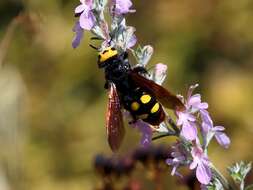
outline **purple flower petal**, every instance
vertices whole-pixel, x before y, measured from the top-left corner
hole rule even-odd
[[[181,135],[187,140],[191,141],[196,139],[197,135],[197,129],[193,123],[188,123],[190,122],[186,123],[182,126]]]
[[[208,103],[204,102],[203,102],[199,104],[198,107],[200,109],[207,109],[208,107]]]
[[[214,126],[216,127],[212,128],[212,131],[216,131],[214,132],[219,131],[220,132],[225,130],[226,129],[222,126]]]
[[[130,8],[132,5],[132,4],[131,0],[115,0],[116,2],[116,13],[119,14],[125,14],[129,12],[130,12]]]
[[[133,34],[129,41],[127,43],[126,48],[129,49],[133,47],[137,42],[137,38],[136,35]]]
[[[135,127],[139,129],[139,130],[142,134],[141,141],[141,145],[145,147],[149,146],[151,144],[152,140],[152,134],[153,134],[152,130],[149,125],[149,124],[140,120],[138,120],[135,124],[134,123]]]
[[[201,163],[199,163],[196,170],[196,176],[198,180],[201,184],[205,184],[206,185],[210,183],[212,175],[211,170],[208,165]]]
[[[196,168],[198,164],[198,162],[194,161],[190,164],[189,168],[192,170]]]
[[[207,124],[204,122],[202,122],[201,127],[205,135],[207,135],[207,133],[211,130],[211,126]]]
[[[207,126],[208,124],[211,129],[213,126],[213,122],[210,116],[208,111],[204,110],[200,110],[200,114],[203,122],[207,124]]]
[[[202,184],[201,184],[200,188],[202,189],[200,190],[208,190],[208,187],[206,185]]]
[[[75,13],[77,14],[82,13],[85,9],[87,7],[83,4],[80,5],[75,8]]]
[[[178,126],[185,124],[183,123],[188,123],[189,121],[194,122],[196,120],[195,116],[187,112],[177,112],[178,118],[177,125],[180,125]]]
[[[201,102],[201,98],[200,94],[196,94],[192,96],[191,96],[188,101],[188,104],[191,105],[197,105]]]
[[[167,65],[161,63],[157,63],[159,64],[156,64],[155,69],[156,67],[156,75],[162,75],[166,74],[167,69]]]
[[[80,25],[83,29],[90,30],[91,30],[95,23],[95,18],[92,12],[89,11],[86,15],[84,11],[80,16],[80,20],[79,18],[80,24]]]
[[[208,108],[208,104],[205,102],[201,103],[201,98],[200,94],[196,94],[194,95],[190,97],[189,96],[188,105],[193,107],[193,109],[201,110],[202,109],[206,109]]]
[[[166,160],[166,164],[171,165],[173,165],[173,159],[169,158],[167,159]]]
[[[158,63],[158,65],[157,63],[153,72],[153,76],[152,77],[155,82],[160,85],[162,84],[166,77],[167,71],[167,65],[160,63]]]
[[[77,48],[79,45],[83,37],[84,31],[80,26],[79,22],[77,21],[73,29],[73,30],[76,34],[72,42],[72,46],[73,48]]]
[[[93,0],[81,0],[81,2],[85,2],[86,5],[90,7],[92,6]]]
[[[217,141],[222,147],[227,148],[229,147],[230,143],[230,139],[229,138],[225,133],[221,132],[216,132],[215,135],[215,137]]]

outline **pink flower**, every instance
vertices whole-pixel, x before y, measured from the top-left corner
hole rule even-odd
[[[198,87],[198,84],[194,84],[196,85],[189,86],[191,87],[189,88],[187,97],[186,106],[188,109],[192,109],[190,110],[195,113],[196,112],[203,110],[206,110],[208,108],[208,104],[205,102],[201,102],[201,95],[199,94],[192,95],[193,91]]]
[[[92,8],[92,0],[80,0],[81,4],[75,8],[75,14],[80,17],[79,19],[80,27],[86,30],[91,30],[93,27],[95,23],[95,16],[93,15]]]
[[[191,108],[194,112],[197,111],[204,110],[208,108],[208,104],[205,102],[201,102],[201,96],[200,94],[196,94],[194,95],[189,97],[187,102],[187,106]]]
[[[83,37],[84,31],[80,26],[80,25],[79,21],[77,21],[73,29],[73,30],[76,34],[72,42],[72,46],[73,48],[77,48],[80,44],[81,41]]]
[[[178,117],[177,124],[177,125],[182,126],[181,131],[181,136],[182,136],[187,140],[191,141],[196,139],[197,137],[196,118],[196,113],[198,112],[203,113],[201,112],[207,113],[205,112],[208,107],[208,104],[205,102],[201,102],[201,98],[200,94],[198,94],[192,95],[193,91],[198,85],[197,83],[196,85],[190,86],[189,90],[188,91],[188,96],[186,101],[184,101],[185,103],[186,110],[182,111],[177,111],[176,113]]]
[[[182,166],[180,165],[185,165],[187,161],[187,152],[181,142],[176,142],[172,147],[173,151],[170,158],[166,159],[166,163],[171,166],[173,166],[171,173],[171,175],[175,175],[182,177],[182,175],[178,172],[177,171],[178,167]]]
[[[230,144],[230,140],[228,136],[223,132],[226,129],[222,126],[213,126],[213,122],[209,114],[206,110],[203,110],[199,113],[201,114],[202,122],[201,129],[202,127],[202,133],[205,139],[204,139],[206,142],[208,144],[210,140],[211,140],[213,136],[217,139],[216,140],[222,147],[227,148],[228,148]]]
[[[182,126],[181,131],[181,136],[182,136],[187,140],[191,141],[196,139],[197,135],[197,129],[195,123],[194,123],[196,120],[195,116],[192,114],[191,114],[189,110],[182,111],[184,112],[178,111],[176,112],[178,117],[177,124],[178,126]]]
[[[133,45],[134,47],[137,42],[137,38],[136,35],[133,34],[129,40],[127,41],[126,48],[129,49],[133,47]]]
[[[184,123],[184,125],[182,127],[180,135],[184,137],[186,140],[191,141],[195,140],[197,137],[197,133],[198,133],[197,129],[195,125],[195,123],[191,122],[186,122],[188,123]]]
[[[196,176],[199,182],[202,184],[206,185],[210,183],[212,176],[211,170],[209,165],[210,163],[207,156],[204,153],[200,145],[197,145],[193,147],[191,153],[193,160],[191,164],[190,165],[190,169],[195,169],[196,167]]]
[[[123,115],[129,122],[130,126],[134,128],[138,129],[142,136],[141,139],[140,144],[145,147],[148,147],[152,142],[152,137],[153,131],[149,124],[141,120],[137,120],[137,121],[133,123],[133,119],[130,113],[131,112],[129,112],[125,110],[123,113]]]
[[[111,9],[115,11],[113,12],[118,15],[126,14],[130,12],[135,12],[135,10],[131,10],[130,8],[132,7],[132,3],[131,0],[112,0],[113,8]]]
[[[157,84],[161,85],[165,79],[167,74],[167,65],[161,63],[157,63],[159,64],[156,64],[154,70],[152,71],[150,79],[157,83]]]
[[[138,120],[132,125],[139,130],[142,135],[141,140],[141,145],[145,147],[149,146],[151,144],[152,140],[152,136],[153,132],[151,127],[150,127],[148,123],[142,121],[142,120]]]
[[[215,134],[214,135],[217,141],[222,147],[227,148],[228,148],[230,144],[230,140],[228,136],[223,132],[226,129],[222,126],[216,126],[212,128],[212,130]]]

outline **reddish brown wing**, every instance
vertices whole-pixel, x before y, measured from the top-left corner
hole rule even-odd
[[[185,108],[185,107],[179,98],[178,98],[167,90],[161,86],[150,80],[142,76],[135,72],[131,72],[130,75],[131,78],[134,82],[136,84],[142,88],[146,90],[150,93],[154,95],[162,105],[168,108],[175,110],[184,110]]]
[[[123,124],[123,120],[122,115],[120,102],[118,94],[116,88],[115,84],[111,83],[110,82],[109,91],[109,99],[106,116],[106,126],[108,142],[111,148],[114,152],[118,150],[122,142],[125,132]]]

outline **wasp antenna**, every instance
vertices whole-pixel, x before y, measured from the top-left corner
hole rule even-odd
[[[91,37],[90,40],[104,40],[102,38],[96,37]]]
[[[156,66],[152,66],[148,68],[147,67],[147,71],[150,71],[154,69],[155,67]]]
[[[94,46],[91,44],[89,44],[90,47],[98,51],[99,51],[99,48]]]

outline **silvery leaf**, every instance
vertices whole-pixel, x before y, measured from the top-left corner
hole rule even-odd
[[[242,161],[239,163],[237,163],[230,167],[228,169],[229,172],[234,181],[239,183],[243,182],[246,176],[249,172],[251,170],[252,164],[250,163],[247,164]]]
[[[98,37],[102,39],[106,39],[106,35],[105,37],[104,32],[98,25],[96,25],[92,28],[91,32]]]
[[[98,11],[100,12],[101,11],[102,12],[107,4],[107,0],[93,0],[93,8]]]
[[[120,25],[113,31],[112,35],[113,39],[112,39],[115,43],[117,47],[121,49],[122,51],[126,51],[126,49],[128,49],[132,47],[134,43],[133,43],[135,39],[136,39],[134,34],[135,30],[135,28],[130,26],[125,26],[125,19],[123,19]]]
[[[201,185],[201,190],[224,190],[223,186],[220,181],[216,178],[214,178],[214,179],[210,184],[206,185]]]
[[[150,71],[150,75],[149,79],[154,81],[156,83],[160,85],[162,84],[166,77],[167,73],[167,65],[159,63],[157,64],[156,64],[155,68]]]
[[[116,15],[112,17],[111,30],[113,31],[117,29],[122,21],[124,20],[124,17],[121,15]]]
[[[155,131],[161,133],[165,133],[169,132],[169,131],[166,124],[163,122],[157,127],[159,128],[155,128]]]
[[[151,58],[151,57],[153,53],[153,47],[149,45],[144,46],[142,49],[142,47],[138,47],[134,52],[133,50],[133,54],[136,59],[138,63],[137,66],[140,66],[145,67]]]

